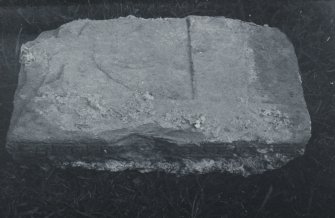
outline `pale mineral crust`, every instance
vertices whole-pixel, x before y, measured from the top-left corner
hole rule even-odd
[[[226,171],[247,175],[279,167],[303,153],[305,145],[310,137],[311,123],[304,99],[296,56],[292,45],[283,33],[276,29],[221,17],[204,17],[190,16],[186,18],[146,19],[130,17],[108,20],[79,20],[68,23],[55,30],[42,33],[37,39],[22,45],[21,52],[19,82],[14,101],[14,110],[7,139],[7,147],[16,159],[48,158],[57,164],[116,171],[130,169],[145,171],[160,170],[179,174],[190,173],[203,173],[213,171]]]

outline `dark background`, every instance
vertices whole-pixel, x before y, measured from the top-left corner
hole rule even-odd
[[[0,217],[181,217],[220,217],[224,218],[239,217],[330,217],[335,217],[335,72],[335,2],[329,1],[284,0],[280,1],[266,0],[243,1],[239,0],[194,0],[190,1],[172,0],[161,1],[157,0],[138,1],[132,0],[115,1],[63,0],[0,0]],[[303,156],[292,161],[282,168],[246,178],[226,173],[215,173],[200,175],[177,176],[158,172],[142,174],[134,171],[128,171],[116,173],[91,171],[82,169],[57,169],[47,164],[39,165],[33,164],[16,164],[4,149],[6,135],[12,109],[12,102],[19,70],[18,57],[21,44],[36,37],[40,32],[56,28],[62,24],[79,18],[105,19],[131,15],[143,17],[182,17],[190,15],[224,16],[253,22],[257,24],[277,27],[285,33],[294,44],[300,67],[305,97],[312,120],[312,137]]]

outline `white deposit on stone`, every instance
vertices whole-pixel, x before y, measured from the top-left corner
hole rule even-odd
[[[13,114],[7,140],[7,148],[17,159],[45,156],[59,163],[99,169],[122,170],[126,169],[157,170],[180,173],[226,170],[246,175],[281,166],[301,153],[310,137],[311,124],[303,95],[296,56],[292,45],[284,34],[277,29],[220,17],[202,17],[192,16],[185,18],[145,19],[130,17],[102,21],[82,20],[70,22],[55,30],[44,32],[35,40],[24,44],[21,49],[21,68],[18,87],[15,96]]]

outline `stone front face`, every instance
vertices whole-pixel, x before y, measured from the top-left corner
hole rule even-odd
[[[21,49],[21,68],[18,87],[15,95],[13,115],[7,141],[7,148],[16,158],[47,157],[58,163],[97,169],[122,170],[126,169],[153,170],[162,170],[175,173],[206,172],[215,170],[235,172],[245,175],[279,167],[291,159],[301,154],[310,136],[310,119],[304,100],[296,57],[292,46],[284,34],[276,29],[230,19],[192,16],[184,19],[144,19],[131,17],[102,21],[80,20],[66,24],[55,30],[42,33],[36,40],[24,44]]]

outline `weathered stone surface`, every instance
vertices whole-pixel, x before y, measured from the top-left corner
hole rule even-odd
[[[176,173],[205,172],[216,170],[225,170],[245,175],[279,167],[302,153],[310,135],[310,119],[304,100],[296,57],[292,46],[283,33],[276,29],[224,18],[200,17],[193,16],[183,19],[144,19],[129,17],[102,21],[80,20],[66,24],[55,30],[43,33],[35,40],[24,44],[21,49],[21,68],[18,87],[15,95],[14,110],[7,139],[7,149],[17,158],[46,157],[60,164],[112,170],[137,169],[146,171],[161,170]]]
[[[206,17],[191,17],[190,22],[190,27],[193,65],[196,91],[195,92],[196,98],[202,102],[206,102],[204,110],[209,111],[208,124],[220,129],[217,134],[217,141],[231,142],[236,141],[263,141],[267,143],[306,143],[310,134],[310,122],[308,113],[305,106],[297,62],[293,47],[284,34],[277,29],[259,26],[230,19]]]

